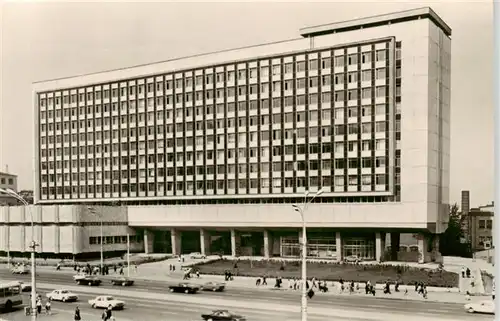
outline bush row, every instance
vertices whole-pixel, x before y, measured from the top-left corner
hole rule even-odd
[[[384,264],[353,264],[333,262],[308,262],[307,269],[308,277],[328,281],[337,281],[342,280],[346,281],[363,282],[369,281],[373,283],[383,283],[388,281],[393,283],[397,280],[400,284],[413,285],[417,282],[422,282],[428,286],[445,287],[457,287],[459,278],[456,273],[440,270],[424,269],[405,265],[399,266]],[[236,261],[223,259],[206,263],[197,264],[193,266],[203,274],[221,275],[228,270],[237,275],[251,277],[259,277],[266,276],[270,278],[281,277],[285,279],[301,277],[301,263],[298,261],[290,261],[262,260],[258,261],[242,260]]]

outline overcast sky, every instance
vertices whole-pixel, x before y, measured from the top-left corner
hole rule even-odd
[[[480,206],[493,200],[493,103],[492,96],[493,18],[491,1],[434,1],[430,3],[419,2],[387,1],[383,2],[341,2],[295,3],[291,2],[215,3],[94,3],[90,2],[26,3],[3,3],[1,9],[2,53],[0,123],[0,172],[8,165],[9,172],[19,175],[19,189],[33,189],[33,137],[32,82],[158,61],[195,54],[300,37],[298,30],[302,27],[427,6],[432,7],[453,29],[452,41],[451,140],[451,201],[459,201],[461,189],[471,190],[471,206]]]

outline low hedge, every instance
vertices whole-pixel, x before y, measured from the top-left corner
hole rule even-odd
[[[384,264],[354,264],[331,262],[326,261],[324,262],[308,262],[307,267],[307,273],[310,278],[314,277],[319,280],[332,281],[338,281],[341,279],[345,281],[364,282],[369,281],[373,283],[395,282],[396,280],[405,285],[413,285],[417,282],[424,282],[427,286],[444,287],[457,287],[459,280],[458,274],[442,270],[435,270],[412,267],[406,265],[400,266]],[[258,277],[266,276],[270,278],[274,278],[280,276],[285,279],[301,277],[301,265],[300,261],[285,261],[263,260],[258,261],[242,260],[231,260],[223,259],[210,262],[200,263],[193,266],[195,269],[199,270],[201,274],[218,275],[223,275],[228,270],[237,276]],[[237,266],[236,270],[234,267],[235,263]]]

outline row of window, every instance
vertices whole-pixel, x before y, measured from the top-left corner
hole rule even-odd
[[[176,175],[180,176],[187,175],[199,175],[198,179],[203,179],[201,176],[215,174],[215,169],[217,174],[236,174],[243,175],[248,173],[268,173],[271,168],[273,172],[290,171],[302,171],[323,170],[323,175],[336,169],[378,168],[382,168],[386,167],[386,157],[377,156],[379,157],[364,157],[360,160],[356,158],[341,159],[329,160],[331,159],[320,160],[298,161],[282,161],[243,164],[232,164],[212,166],[189,166],[161,168],[140,169],[122,170],[121,173],[117,170],[112,171],[103,169],[85,173],[84,169],[81,173],[75,172],[78,167],[72,167],[71,179],[74,181],[83,180],[91,180],[112,179],[114,180],[130,178],[161,177],[170,177]],[[65,182],[70,180],[70,173],[62,173],[52,174],[43,174],[41,177],[42,183],[60,181],[64,178]],[[399,165],[399,158],[396,158],[396,166]]]
[[[281,145],[280,140],[303,139],[308,134],[309,139],[324,137],[330,138],[333,134],[336,140],[345,135],[369,135],[373,133],[385,133],[387,129],[387,122],[382,121],[373,123],[352,124],[332,126],[310,127],[307,132],[305,128],[289,129],[275,129],[271,131],[256,131],[245,133],[234,133],[191,137],[193,136],[162,139],[157,138],[146,140],[145,128],[139,128],[139,137],[138,142],[133,141],[129,142],[123,141],[126,137],[135,138],[138,132],[134,130],[122,130],[122,144],[110,143],[109,139],[119,139],[118,131],[110,131],[91,133],[71,134],[71,144],[77,143],[79,137],[81,146],[65,147],[43,146],[45,145],[61,144],[61,138],[64,137],[64,145],[69,144],[70,135],[49,136],[48,138],[41,138],[41,157],[69,155],[70,150],[73,155],[82,154],[96,154],[114,152],[121,152],[134,151],[144,152],[149,148],[149,154],[154,153],[154,149],[171,148],[175,147],[179,148],[205,145],[212,150],[215,136],[217,145],[237,143],[244,148],[247,143],[257,143],[259,139],[263,142],[272,140],[274,145]],[[348,137],[349,143],[355,144],[359,137]],[[148,132],[148,137],[154,135],[154,131]],[[96,144],[92,143],[95,137]],[[400,126],[398,121],[396,129]],[[369,137],[363,136],[363,140]],[[105,142],[100,141],[104,138]]]
[[[363,88],[359,89],[339,90],[335,91],[333,95],[328,91],[320,94],[316,93],[294,95],[290,94],[284,97],[264,98],[260,100],[260,108],[265,109],[271,107],[275,109],[283,107],[302,106],[307,104],[312,105],[316,105],[320,103],[327,106],[333,102],[356,101],[359,99],[366,100],[373,98],[383,98],[387,97],[387,88],[384,84],[380,86]],[[105,116],[109,116],[110,112],[117,112],[119,111],[123,114],[135,114],[138,106],[139,113],[143,112],[147,103],[148,110],[154,108],[156,103],[156,107],[163,107],[164,103],[164,97],[157,98],[139,99],[138,101],[124,101],[120,103],[102,104],[98,104],[91,106],[51,111],[41,111],[40,116],[42,123],[50,123],[54,122],[54,118],[71,117],[75,118],[79,115],[88,115],[88,118],[100,118],[102,112]],[[218,103],[214,109],[212,104],[206,104],[206,115],[212,115],[215,113],[222,115],[236,111],[236,103],[239,111],[255,110],[259,109],[258,100],[254,99],[246,100],[247,99],[236,102]],[[191,117],[194,115],[192,106],[179,107],[176,108],[175,117]],[[174,114],[169,111],[173,109],[173,95],[165,96],[165,101],[167,105],[166,120],[173,118]],[[187,103],[192,100],[190,93],[184,95],[180,94],[176,95],[176,106],[185,98]],[[203,115],[203,106],[196,106],[196,113],[197,117]],[[400,86],[396,86],[396,96],[400,96]],[[212,97],[211,91],[206,91],[206,95]],[[216,98],[224,98],[224,92],[220,92],[222,96]]]
[[[491,219],[486,219],[488,220],[478,220],[478,223],[479,229],[492,229],[492,224],[493,224]]]
[[[3,184],[13,185],[14,183],[14,179],[12,178],[7,178],[4,177],[0,178],[0,184],[5,185]]]
[[[218,162],[227,159],[240,158],[259,158],[259,148],[253,147],[248,149],[244,148],[233,148],[216,150],[216,152],[210,151],[187,152],[167,153],[166,159],[163,153],[147,155],[131,155],[107,157],[102,158],[98,155],[91,153],[86,159],[84,158],[70,160],[43,161],[41,164],[41,170],[60,168],[68,169],[70,167],[74,169],[80,167],[100,167],[119,166],[121,160],[121,165],[128,165],[163,164],[165,160],[169,163],[178,162],[189,162],[194,160],[196,154],[196,162],[201,164],[205,160],[214,160],[214,155]],[[321,154],[328,154],[334,152],[334,158],[343,158],[347,148],[348,156],[352,158],[352,153],[363,152],[370,152],[374,151],[385,152],[387,147],[385,139],[365,140],[360,144],[357,142],[349,142],[345,144],[342,142],[338,142],[332,147],[332,143],[324,144],[309,144],[307,149],[304,144],[295,146],[273,146],[271,151],[268,147],[260,147],[260,159],[267,158],[271,155],[270,150],[273,157],[290,155],[309,155],[309,157]]]
[[[248,78],[252,79],[257,78],[257,67],[246,69],[240,69],[236,71],[219,72],[219,73],[186,77],[173,80],[166,80],[165,82],[136,85],[131,85],[119,88],[110,89],[100,90],[95,90],[95,99],[106,98],[130,95],[141,94],[145,92],[150,93],[157,91],[162,91],[164,86],[167,91],[174,88],[180,89],[194,86],[209,85],[214,83],[233,82],[237,77],[238,81],[246,80],[248,72]],[[86,95],[83,93],[44,98],[40,99],[40,106],[44,107],[56,105],[72,103],[81,102],[94,99],[94,93],[89,91]],[[337,56],[333,58],[335,67],[344,67],[346,64],[350,66],[357,65],[358,61],[363,64],[372,62],[372,52],[366,52],[361,54],[351,54],[347,56]],[[267,77],[271,74],[274,76],[281,75],[281,68],[285,74],[290,74],[294,72],[293,67],[293,63],[285,63],[284,65],[278,64],[260,67],[261,77]],[[327,57],[320,60],[316,59],[309,60],[309,70],[318,70],[321,63],[321,69],[327,69],[331,68],[332,57]],[[376,50],[375,57],[377,62],[386,62],[386,50]],[[306,71],[306,61],[300,61],[296,63],[296,73]],[[183,76],[178,74],[173,77]],[[154,81],[154,79],[149,80]]]
[[[173,182],[160,183],[116,184],[104,184],[88,185],[88,184],[77,186],[42,187],[42,195],[48,195],[60,194],[64,191],[65,194],[76,193],[115,193],[120,192],[125,193],[146,192],[165,191],[165,184],[168,192],[174,191],[174,186],[177,193],[184,191],[205,190],[213,190],[216,185],[218,190],[223,190],[226,188],[230,190],[235,189],[238,184],[239,190],[265,188],[300,188],[308,186],[309,188],[316,187],[332,187],[332,177],[328,176],[318,177],[309,177],[309,181],[303,177],[291,178],[277,178],[271,179],[267,178],[255,179],[237,179],[203,181]],[[382,186],[387,184],[387,174],[376,174],[374,175],[349,175],[347,179],[343,176],[335,176],[333,182],[336,191],[344,191],[345,186],[359,186],[359,179],[362,186]],[[242,194],[246,191],[238,191]]]
[[[298,128],[305,126],[305,122],[314,122],[321,119],[324,123],[332,120],[330,110],[322,110],[321,113],[315,110],[307,112],[296,112],[294,118],[294,113],[277,114],[245,117],[230,117],[213,121],[180,122],[175,124],[175,132],[188,132],[212,129],[233,128],[238,127],[245,130],[245,127],[258,127],[259,132],[265,130],[272,124],[274,125],[284,123],[296,123]],[[93,131],[96,131],[96,139],[99,140],[102,136],[101,132],[105,133],[103,138],[108,139],[112,136],[118,139],[118,129],[115,129],[118,125],[119,116],[113,117],[105,117],[102,122],[100,118],[94,120],[74,122],[66,121],[62,123],[50,124],[41,124],[42,139],[46,134],[46,130],[53,132],[55,127],[56,131],[64,130],[68,131],[71,126],[71,131],[78,130],[81,141],[85,139],[86,134],[89,140],[93,139]],[[154,126],[154,113],[148,113],[148,122],[153,122],[148,126],[144,123],[145,113],[139,115],[121,116],[121,124],[126,124],[130,129],[121,129],[121,135],[134,137],[138,134],[142,136],[155,134],[155,129],[158,134],[168,134],[174,132],[174,124],[159,124]],[[363,108],[359,111],[353,108],[349,108],[346,113],[343,109],[336,109],[333,118],[337,122],[343,122],[347,117],[350,127],[355,128],[360,127],[357,117],[368,117],[372,116],[372,112],[371,108]],[[386,109],[385,105],[380,104],[375,107],[375,116],[384,116]],[[364,123],[360,126],[372,126],[371,119],[360,119]],[[103,130],[102,126],[110,126],[111,122],[114,130],[106,129]],[[48,139],[50,144],[54,142],[54,136],[50,135]],[[56,135],[55,140],[61,142],[61,135]],[[75,132],[72,137],[72,140],[78,140]],[[347,125],[339,124],[337,128],[343,128]],[[69,136],[66,137],[64,141],[69,142]],[[85,129],[92,132],[85,134]],[[163,115],[157,112],[158,117]],[[375,125],[379,124],[384,123],[379,121]],[[310,128],[318,127],[313,125]]]
[[[102,238],[103,244],[127,244],[127,237],[126,235],[124,236],[105,236]],[[132,243],[142,243],[144,238],[140,235],[132,235],[130,236],[129,237],[129,242]],[[89,237],[89,244],[92,245],[97,244],[101,244],[101,237]]]
[[[157,112],[165,116],[166,121],[176,118],[186,118],[195,116],[203,116],[203,110],[204,108],[207,116],[217,114],[217,118],[223,117],[225,113],[231,113],[236,111],[236,102],[230,102],[217,104],[215,110],[212,104],[206,105],[206,109],[201,106],[192,107],[190,106],[176,108],[174,113],[173,109],[161,110]],[[269,108],[269,101],[274,109],[283,107],[301,106],[306,105],[306,95],[284,96],[283,103],[281,98],[274,98],[270,100],[266,98],[261,99],[260,109],[265,109]],[[96,118],[109,117],[110,111],[114,112],[118,112],[118,103],[104,104],[103,110],[100,105],[86,107],[80,107],[80,115],[85,115],[86,110],[88,120]],[[345,98],[349,101],[356,101],[360,97],[363,101],[372,98],[372,89],[368,88],[364,88],[360,90],[354,89],[343,91],[336,91],[334,97],[334,102],[344,102]],[[136,116],[136,105],[135,101],[125,102],[120,103],[121,109],[122,117],[139,117],[138,115],[144,115],[145,99],[140,99],[138,104],[139,106],[139,112]],[[332,101],[331,92],[325,92],[320,95],[316,93],[312,93],[308,95],[308,101],[309,105],[315,105],[319,103],[319,97],[321,97],[322,107],[328,109]],[[245,112],[248,110],[256,110],[259,108],[257,100],[254,99],[249,101],[240,101],[237,103],[239,112]],[[62,113],[67,119],[71,111],[72,120],[76,120],[78,108],[70,109],[56,110],[55,114],[56,118],[60,118]],[[384,98],[387,96],[386,91],[387,86],[377,86],[373,93],[376,98]],[[45,112],[41,112],[41,118],[43,124],[54,122],[54,113],[49,111],[47,119]],[[148,110],[153,108],[155,100],[154,98],[147,99],[148,105]],[[156,107],[161,107],[163,104],[163,98],[156,98]],[[345,106],[334,106],[339,110],[343,110]],[[396,95],[400,96],[399,89],[399,85],[396,89]],[[367,105],[362,107],[366,109],[372,107]],[[157,117],[158,120],[163,120],[163,117]],[[101,115],[101,111],[104,111],[104,115]],[[349,107],[355,109],[359,107]],[[148,114],[153,113],[151,110]]]

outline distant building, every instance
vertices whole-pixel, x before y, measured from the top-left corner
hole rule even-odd
[[[10,189],[14,191],[17,191],[17,175],[10,174],[5,172],[0,172],[0,188],[5,189]],[[0,205],[17,205],[18,203],[16,199],[10,196],[0,193]]]
[[[494,203],[478,207],[479,208],[470,208],[470,195],[469,191],[462,191],[461,208],[462,224],[461,224],[464,235],[465,242],[470,244],[472,252],[481,251],[487,249],[485,246],[489,243],[493,247],[493,229],[494,207]]]
[[[487,246],[488,242],[493,247],[493,231],[494,209],[494,204],[488,204],[490,205],[481,206],[478,208],[474,208],[470,209],[469,216],[470,229],[471,239],[471,247],[473,252],[484,250],[489,248]]]

